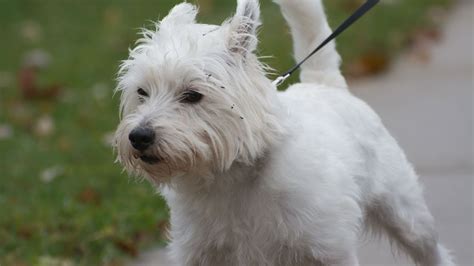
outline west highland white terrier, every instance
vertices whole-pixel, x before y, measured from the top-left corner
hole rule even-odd
[[[332,43],[302,66],[301,83],[293,85],[286,92],[278,92],[267,76],[267,67],[261,63],[255,53],[257,42],[256,32],[261,22],[258,0],[238,0],[236,15],[220,25],[196,24],[197,8],[189,3],[178,4],[153,30],[143,30],[142,37],[120,68],[118,90],[121,94],[121,122],[116,133],[118,160],[131,174],[145,177],[158,187],[170,207],[170,256],[179,265],[242,265],[358,265],[357,252],[358,240],[365,229],[384,232],[419,265],[454,265],[448,251],[438,243],[433,218],[426,205],[417,176],[397,143],[385,129],[379,117],[365,103],[351,95],[340,71],[340,57]],[[296,60],[301,60],[331,32],[320,0],[274,0],[279,4],[292,32]]]

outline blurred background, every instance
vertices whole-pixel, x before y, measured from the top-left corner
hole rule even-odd
[[[165,204],[147,183],[127,176],[115,162],[111,139],[118,120],[118,95],[114,95],[115,78],[120,61],[127,57],[128,49],[134,45],[139,28],[151,26],[153,21],[163,17],[178,0],[0,0],[0,151],[0,265],[124,265],[131,261],[140,260],[143,252],[165,244],[168,212]],[[429,204],[434,210],[435,218],[441,217],[441,233],[462,257],[461,262],[469,264],[472,259],[472,3],[468,1],[440,0],[382,0],[381,5],[338,39],[338,47],[344,59],[343,69],[353,88],[353,92],[364,99],[379,112],[389,128],[405,149],[426,183]],[[264,24],[261,32],[260,55],[271,56],[263,61],[281,72],[292,66],[290,35],[277,7],[269,0],[261,0]],[[199,0],[200,12],[199,21],[205,23],[220,23],[234,12],[235,0]],[[325,0],[331,25],[335,26],[365,1],[361,0]],[[375,265],[384,265],[382,255],[377,263],[376,247],[369,247],[361,255]],[[449,233],[455,227],[458,235]]]

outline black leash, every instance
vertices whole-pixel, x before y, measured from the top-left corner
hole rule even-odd
[[[343,32],[354,23],[364,15],[377,4],[378,4],[380,0],[368,0],[359,8],[345,21],[326,39],[311,53],[305,58],[300,62],[293,67],[288,71],[282,75],[279,76],[273,83],[275,86],[279,86],[297,70],[310,58],[330,42]]]

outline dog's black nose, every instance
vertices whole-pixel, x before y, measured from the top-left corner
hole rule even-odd
[[[133,129],[129,135],[129,139],[132,145],[136,150],[140,151],[144,151],[150,147],[154,143],[155,139],[155,133],[152,128],[146,127],[138,127],[134,129]]]

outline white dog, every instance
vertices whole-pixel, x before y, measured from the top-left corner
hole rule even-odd
[[[118,159],[130,173],[146,177],[159,188],[169,204],[171,213],[170,254],[178,265],[243,265],[358,265],[356,251],[359,237],[365,228],[384,232],[419,265],[454,265],[449,254],[438,242],[432,217],[425,203],[417,176],[400,148],[384,127],[378,116],[364,103],[351,95],[339,70],[340,58],[333,43],[303,66],[300,83],[292,86],[285,92],[279,94],[266,75],[266,68],[254,54],[257,44],[256,32],[259,25],[259,5],[257,0],[240,0],[234,17],[218,26],[195,24],[197,9],[189,3],[178,4],[157,26],[156,31],[144,30],[143,36],[121,68],[118,89],[121,93],[122,120],[116,134]],[[276,0],[289,24],[294,40],[296,61],[302,59],[331,32],[320,0]]]

